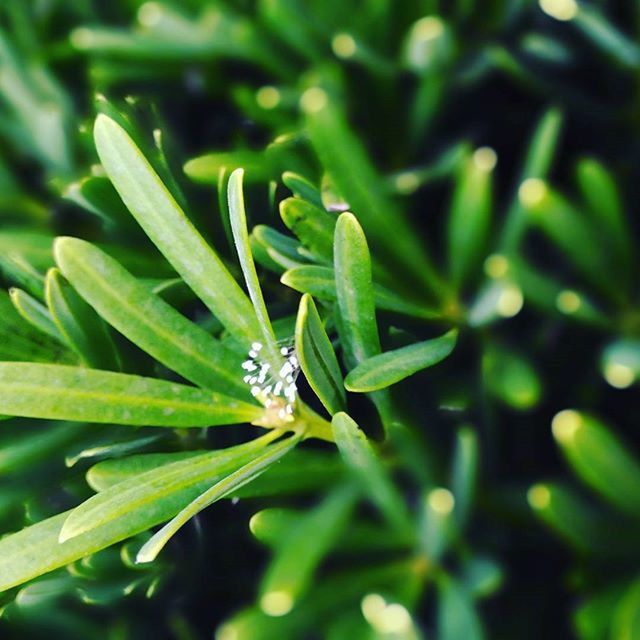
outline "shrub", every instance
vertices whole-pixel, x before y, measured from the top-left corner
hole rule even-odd
[[[640,465],[632,423],[640,361],[635,225],[638,47],[628,27],[640,18],[635,7],[573,0],[420,2],[296,0],[75,3],[5,1],[0,9],[0,266],[4,288],[0,293],[0,531],[0,627],[4,637],[141,638],[295,639],[344,638],[471,640],[576,636],[584,640],[640,638]]]

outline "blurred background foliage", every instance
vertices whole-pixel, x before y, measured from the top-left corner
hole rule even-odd
[[[458,327],[454,353],[433,371],[401,363],[395,378],[366,388],[364,371],[346,378],[349,391],[374,391],[401,380],[392,390],[369,394],[377,410],[357,393],[348,393],[349,412],[376,442],[394,475],[366,476],[374,509],[358,501],[332,446],[315,445],[285,464],[280,478],[201,514],[175,538],[159,561],[141,567],[134,560],[145,534],[0,595],[0,633],[3,638],[37,638],[54,633],[70,638],[314,638],[579,638],[587,640],[640,638],[640,443],[637,431],[640,336],[636,203],[640,196],[640,4],[636,2],[552,0],[361,0],[352,3],[323,0],[183,0],[179,2],[4,0],[0,7],[0,292],[1,360],[83,364],[149,375],[166,375],[162,365],[88,315],[78,294],[55,273],[51,247],[55,235],[76,235],[100,246],[170,304],[215,335],[222,330],[135,224],[99,164],[91,134],[95,114],[105,113],[126,127],[179,204],[234,270],[225,185],[232,170],[243,167],[252,248],[277,336],[292,336],[299,292],[313,295],[337,347],[333,238],[336,214],[351,209],[361,223],[370,246],[383,351],[415,345]],[[13,418],[0,422],[0,531],[11,532],[64,510],[89,497],[99,481],[109,482],[109,461],[135,455],[227,446],[239,441],[228,429],[213,433],[86,425]],[[61,299],[87,321],[78,334],[63,336],[48,310],[56,281]],[[297,594],[293,610],[260,595],[278,593],[275,583]],[[343,374],[358,363],[341,353]]]

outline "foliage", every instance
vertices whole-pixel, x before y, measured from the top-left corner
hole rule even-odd
[[[0,635],[23,638],[209,638],[215,628],[217,640],[325,638],[474,640],[579,636],[581,640],[640,638],[640,443],[632,426],[640,368],[639,268],[632,205],[637,191],[638,89],[640,11],[631,4],[562,0],[422,1],[224,0],[81,2],[4,0],[0,16],[0,532]]]

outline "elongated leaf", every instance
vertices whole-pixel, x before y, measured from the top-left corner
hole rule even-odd
[[[228,497],[235,496],[245,498],[305,493],[332,485],[344,477],[344,465],[338,457],[316,451],[295,449],[279,462],[250,484],[236,490]],[[176,452],[164,454],[140,454],[120,459],[102,461],[91,467],[87,473],[87,482],[96,491],[102,491],[142,473],[178,461],[197,456],[201,452]],[[300,473],[301,468],[305,468],[305,474]]]
[[[280,203],[280,215],[285,224],[300,240],[319,261],[331,265],[333,261],[333,241],[336,218],[322,209],[300,198],[287,198]]]
[[[361,227],[353,214],[345,213],[339,217],[335,230],[334,253],[336,291],[343,332],[340,336],[342,345],[352,366],[380,353],[380,344],[375,315],[375,307],[371,274],[371,265],[367,242]]]
[[[96,119],[94,134],[97,150],[106,172],[129,210],[148,235],[187,283],[219,319],[230,333],[248,344],[260,333],[250,302],[217,255],[207,244],[192,224],[124,129],[108,116],[102,114]]]
[[[261,413],[261,408],[220,394],[166,381],[124,374],[59,365],[5,362],[0,364],[0,413],[15,416],[128,425],[149,425],[169,427],[199,427],[255,420]]]
[[[301,438],[300,436],[294,436],[279,443],[272,445],[262,452],[256,452],[255,458],[216,483],[200,495],[182,510],[141,548],[137,555],[136,562],[141,563],[152,562],[167,543],[180,528],[199,512],[230,493],[251,482],[297,445]],[[277,437],[279,432],[275,431],[271,433]]]
[[[309,586],[315,571],[325,556],[338,541],[346,524],[350,513],[354,506],[358,493],[352,485],[344,485],[337,488],[326,497],[322,503],[303,516],[284,535],[262,581],[260,589],[262,609],[269,615],[282,615],[290,610]]]
[[[302,371],[310,385],[329,413],[333,414],[345,408],[346,399],[341,371],[335,353],[318,314],[315,304],[310,296],[304,295],[301,300],[296,324],[295,339],[296,350]]]
[[[63,340],[57,327],[51,317],[51,315],[45,306],[26,292],[17,288],[12,288],[9,292],[10,297],[16,309],[21,316],[34,327],[58,341],[62,342]]]
[[[612,251],[610,257],[621,264],[620,277],[628,277],[633,249],[631,243],[632,235],[623,208],[622,201],[613,177],[602,164],[593,159],[584,159],[578,164],[577,171],[578,182],[585,200],[589,206],[592,214],[604,235],[603,239],[609,243]]]
[[[340,534],[339,539],[335,541],[336,552],[353,553],[388,551],[411,548],[415,541],[410,537],[391,530],[381,532],[379,523],[361,522],[350,522],[349,527]],[[275,549],[287,544],[287,535],[311,514],[306,511],[281,508],[267,508],[258,512],[250,519],[249,527],[254,537],[262,543]]]
[[[423,369],[434,365],[446,358],[454,349],[457,339],[457,330],[451,330],[443,336],[376,355],[363,361],[346,376],[345,385],[348,390],[358,392],[365,392],[378,390],[390,386]]]
[[[163,517],[158,518],[154,524],[171,518],[213,484],[244,465],[257,455],[263,446],[279,434],[274,431],[245,444],[218,451],[207,452],[154,469],[133,477],[93,496],[73,510],[67,519],[60,534],[60,542],[68,540],[94,529],[125,519],[148,518],[149,513],[162,513]]]
[[[120,370],[119,359],[113,342],[106,327],[101,319],[67,282],[56,268],[52,268],[47,273],[45,284],[45,297],[52,317],[59,332],[70,347],[78,356],[81,362],[96,368],[111,370]]]
[[[636,42],[625,35],[610,23],[600,12],[597,8],[581,3],[572,22],[600,49],[622,65],[635,69],[640,68],[640,48]]]
[[[616,288],[611,286],[611,266],[609,257],[596,232],[589,224],[587,218],[562,196],[544,184],[536,185],[536,192],[529,196],[525,191],[524,203],[529,212],[531,222],[540,228],[574,265],[576,269],[604,292],[615,296],[617,292]]]
[[[236,169],[229,178],[228,189],[229,216],[235,245],[249,294],[261,332],[265,348],[274,369],[278,366],[282,359],[277,349],[276,340],[262,293],[251,251],[249,240],[242,188],[243,169]]]
[[[30,424],[26,430],[21,424],[21,433],[11,432],[5,433],[3,427],[0,432],[3,436],[0,440],[0,477],[18,470],[30,468],[34,463],[60,449],[67,447],[84,429],[84,425],[45,423],[41,428],[35,428]]]
[[[602,423],[586,414],[571,410],[565,410],[556,415],[552,424],[553,434],[575,472],[593,489],[602,495],[613,505],[632,516],[637,517],[640,512],[640,464],[636,458],[629,453],[629,449]]]
[[[129,339],[166,366],[200,386],[217,390],[232,396],[243,398],[247,397],[246,386],[241,381],[238,356],[223,346],[205,331],[188,320],[159,297],[150,292],[147,286],[136,279],[117,262],[93,245],[75,238],[59,238],[55,245],[56,260],[65,275],[84,298],[109,323]]]
[[[299,267],[295,267],[285,272],[280,279],[282,283],[301,293],[307,293],[322,300],[335,300],[337,296],[335,272],[331,267],[320,267],[313,265],[306,265]],[[442,316],[437,310],[411,303],[401,296],[378,284],[373,284],[373,297],[377,308],[386,311],[392,311],[410,316],[431,320]]]
[[[322,196],[318,188],[302,176],[289,171],[285,171],[282,176],[282,180],[286,187],[293,193],[296,198],[302,199],[323,210]]]
[[[524,410],[534,407],[540,400],[542,393],[542,387],[539,376],[531,363],[521,355],[511,350],[500,347],[489,347],[484,355],[482,362],[482,369],[485,383],[490,393],[501,401],[515,409]]]
[[[317,298],[327,300],[335,300],[337,296],[335,272],[333,268],[313,265],[305,265],[289,269],[281,277],[282,283],[301,293],[307,293]],[[432,319],[441,317],[440,312],[434,309],[416,304],[380,285],[374,283],[373,292],[375,304],[377,309],[394,312],[425,319]]]
[[[324,90],[313,87],[303,97],[302,103],[307,113],[307,124],[312,143],[335,184],[348,202],[348,207],[358,215],[366,231],[385,254],[404,267],[408,278],[414,273],[422,285],[434,293],[442,290],[441,282],[423,247],[401,214],[394,202],[390,201],[384,191],[384,182],[377,174],[362,145],[348,125],[344,114],[331,100]]]
[[[452,578],[442,579],[438,587],[438,640],[481,640],[485,637],[479,617],[476,611],[471,597],[464,587]]]
[[[530,139],[526,155],[515,188],[515,193],[507,212],[505,221],[500,240],[500,245],[505,253],[510,254],[517,248],[526,225],[526,211],[517,195],[519,186],[526,180],[530,178],[544,179],[547,175],[554,157],[563,122],[563,116],[559,110],[552,108],[545,112],[538,123]]]
[[[475,495],[478,460],[478,445],[476,433],[470,427],[463,427],[457,432],[455,453],[452,466],[451,481],[452,492],[455,500],[454,515],[459,526],[463,526],[468,520]]]
[[[478,149],[462,168],[453,197],[448,219],[448,257],[451,277],[456,286],[461,287],[475,270],[484,255],[489,233],[492,199],[491,177],[496,154],[490,149]]]
[[[57,341],[26,323],[13,306],[9,296],[5,291],[0,290],[0,359],[5,360],[40,362],[74,362],[76,357]]]
[[[619,639],[634,638],[640,634],[640,579],[636,579],[625,592],[615,609],[611,626],[611,638]]]
[[[244,169],[247,181],[268,181],[272,176],[272,168],[267,161],[264,153],[248,150],[238,150],[231,152],[223,152],[211,153],[191,159],[185,164],[184,169],[187,176],[196,182],[208,184],[216,184],[221,170],[225,170],[230,173],[240,168]]]
[[[64,526],[75,510],[67,511],[0,540],[0,592],[38,576],[68,564],[150,528],[172,517],[214,481],[240,457],[254,455],[250,450],[235,448],[225,451],[203,453],[195,460],[191,459],[179,464],[180,468],[172,467],[174,473],[160,481],[161,490],[170,487],[174,493],[164,493],[163,500],[155,496],[132,507],[126,516],[107,521],[104,525],[91,527],[88,531],[63,542],[59,542]],[[132,490],[149,475],[145,474],[131,480],[128,486],[121,487],[123,491]]]
[[[336,444],[346,465],[361,483],[362,488],[394,527],[400,530],[410,530],[409,520],[403,499],[396,490],[382,463],[364,434],[350,416],[342,411],[334,415],[332,422],[333,431]]]
[[[536,484],[528,491],[528,501],[537,516],[552,530],[578,551],[587,554],[596,554],[602,557],[629,557],[637,554],[637,535],[624,519],[613,516],[606,516],[568,488],[554,483]]]

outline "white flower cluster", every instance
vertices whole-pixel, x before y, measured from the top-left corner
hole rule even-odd
[[[275,376],[271,369],[271,364],[261,360],[259,354],[263,347],[262,343],[254,341],[248,354],[248,359],[243,362],[242,368],[247,372],[243,379],[245,383],[250,384],[252,396],[259,398],[268,409],[273,405],[280,407],[277,414],[282,420],[292,415],[294,411],[297,395],[296,380],[300,370],[299,363],[293,346],[284,346],[280,348],[280,354],[285,357],[285,362]]]

